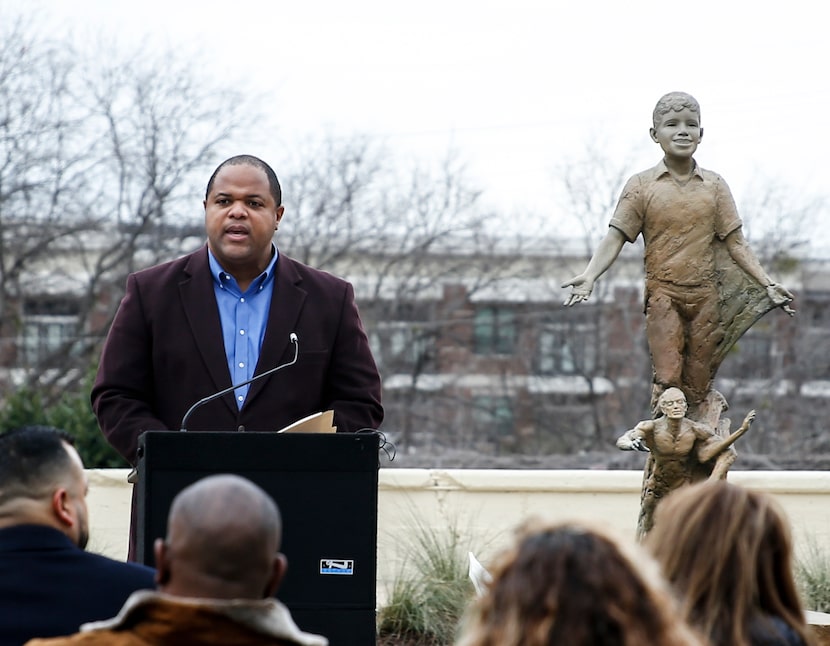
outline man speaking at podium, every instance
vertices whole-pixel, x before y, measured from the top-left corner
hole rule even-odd
[[[306,266],[278,252],[272,240],[284,213],[279,180],[269,165],[254,156],[240,155],[222,162],[209,180],[204,203],[207,245],[188,255],[128,276],[126,291],[105,342],[91,396],[94,413],[108,442],[132,464],[136,463],[137,438],[146,430],[182,430],[188,412],[187,431],[276,431],[310,414],[331,409],[338,432],[378,428],[383,418],[380,379],[354,299],[353,287],[346,281]],[[226,389],[228,393],[189,412],[192,404]],[[270,370],[270,374],[241,387],[231,388]]]

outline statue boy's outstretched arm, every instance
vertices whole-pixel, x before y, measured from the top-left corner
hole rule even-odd
[[[723,452],[748,431],[752,422],[755,418],[756,414],[756,410],[751,410],[745,417],[741,426],[731,434],[722,440],[702,446],[698,454],[698,459],[702,462],[706,462]]]
[[[762,286],[766,289],[768,297],[776,305],[792,316],[796,312],[788,305],[794,298],[791,292],[781,285],[773,282],[761,266],[757,258],[746,241],[740,228],[730,233],[725,239],[725,243],[731,257],[745,272],[751,276]]]
[[[611,226],[594,253],[585,271],[563,283],[562,288],[571,286],[572,290],[564,304],[568,306],[588,300],[591,294],[595,282],[615,261],[626,241],[625,235],[618,229]]]

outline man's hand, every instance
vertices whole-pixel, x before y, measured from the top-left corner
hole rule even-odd
[[[635,450],[645,452],[649,452],[650,450],[644,442],[642,437],[637,437],[632,435],[637,429],[635,428],[619,437],[616,441],[617,448],[628,451]]]
[[[631,447],[635,450],[643,452],[650,452],[650,449],[644,443],[642,438],[637,438],[631,442]]]
[[[634,450],[634,445],[633,440],[630,439],[627,434],[626,434],[616,439],[616,447],[622,450],[629,451]]]
[[[746,415],[742,424],[742,427],[745,426],[748,428],[754,420],[756,416],[756,410],[751,410]]]
[[[588,278],[583,274],[574,277],[562,284],[562,288],[571,286],[572,290],[568,297],[564,302],[564,305],[571,306],[577,303],[587,301],[592,293],[594,281]]]
[[[780,284],[774,283],[766,286],[766,291],[768,296],[776,306],[781,307],[785,312],[791,316],[795,315],[795,310],[789,307],[789,303],[793,301],[794,297],[792,293]]]

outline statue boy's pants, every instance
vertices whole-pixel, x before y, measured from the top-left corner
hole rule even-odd
[[[719,313],[717,288],[713,279],[710,284],[697,286],[683,286],[648,278],[646,282],[646,332],[652,363],[655,383],[663,388],[677,387],[684,391],[690,404],[698,404],[704,399],[710,387],[713,376],[711,366],[715,351],[724,336]]]

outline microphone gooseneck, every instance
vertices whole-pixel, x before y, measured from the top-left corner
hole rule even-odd
[[[202,406],[231,392],[238,388],[249,384],[259,379],[270,375],[282,369],[297,363],[299,351],[299,346],[297,334],[293,332],[289,336],[290,341],[294,346],[294,356],[292,360],[288,362],[274,367],[245,381],[236,384],[201,399],[192,405],[183,416],[180,427],[180,432],[184,432],[187,430],[186,425],[189,418],[194,411]]]

